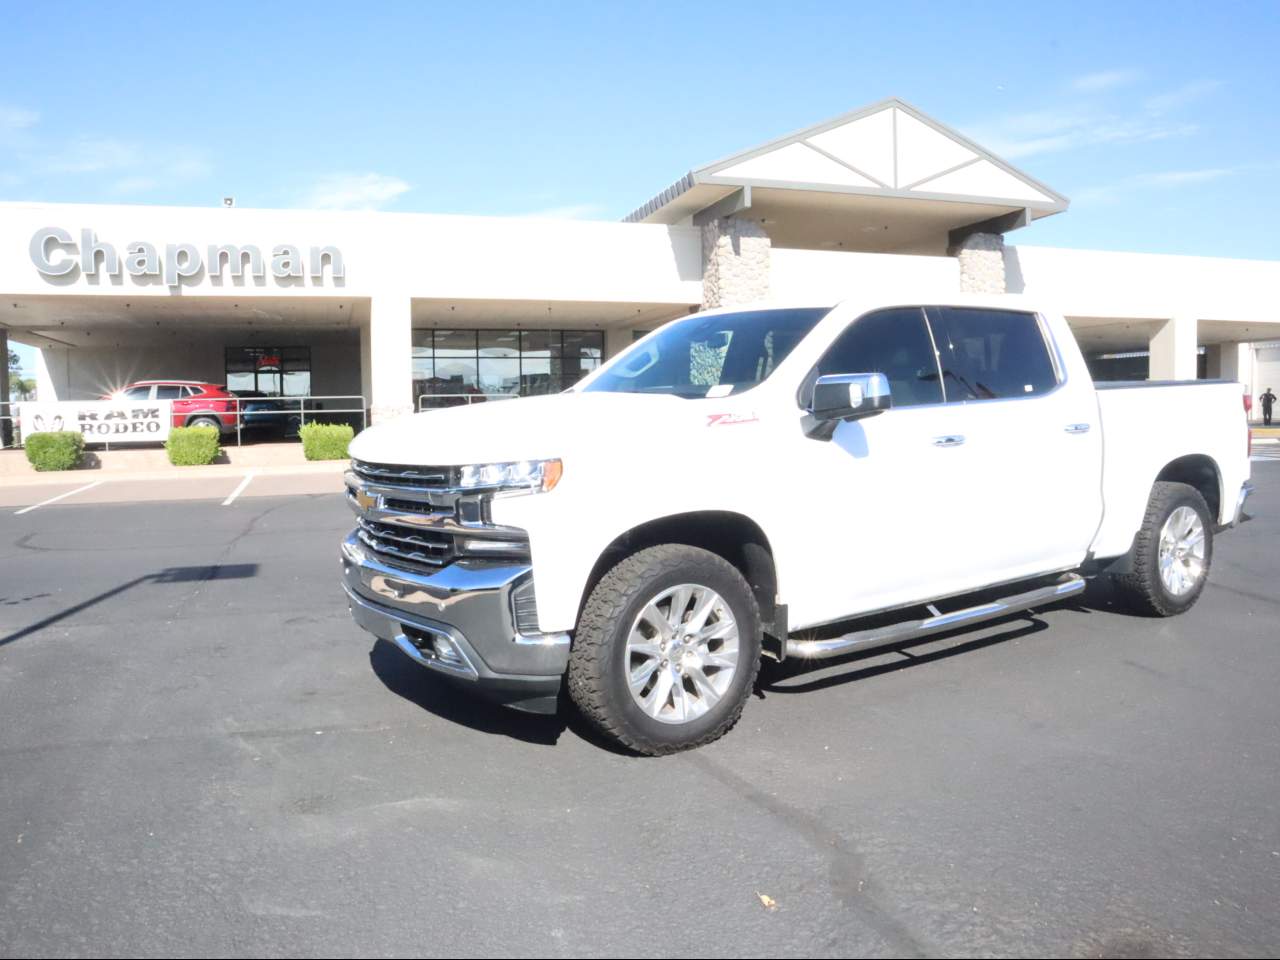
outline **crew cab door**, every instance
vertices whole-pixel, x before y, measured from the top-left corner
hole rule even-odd
[[[1068,380],[1060,352],[1056,350],[1042,318],[1028,311],[942,306],[926,308],[938,352],[947,410],[959,412],[949,464],[943,469],[948,510],[958,516],[950,526],[954,541],[938,547],[963,553],[986,584],[1075,566],[1083,561],[1101,518],[1101,432],[1093,383]]]
[[[966,514],[953,509],[955,454],[942,440],[961,431],[965,409],[945,404],[937,357],[922,307],[877,310],[855,319],[821,357],[806,383],[820,375],[880,372],[889,380],[892,407],[881,414],[837,424],[830,440],[807,439],[789,442],[787,456],[802,507],[808,550],[801,575],[789,578],[786,593],[794,624],[804,626],[937,596],[968,575],[974,564],[963,543],[970,525]]]

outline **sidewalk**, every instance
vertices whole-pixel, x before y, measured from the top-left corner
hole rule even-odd
[[[248,469],[260,476],[291,474],[341,474],[348,464],[347,460],[323,461],[306,461],[300,444],[257,444],[249,446],[224,447],[220,462],[206,466],[175,466],[169,463],[166,451],[159,447],[105,451],[96,449],[86,450],[84,466],[74,471],[36,472],[26,459],[25,451],[20,449],[0,449],[0,486],[47,484],[64,484],[77,481],[90,482],[103,479],[142,480],[193,478],[242,477]]]

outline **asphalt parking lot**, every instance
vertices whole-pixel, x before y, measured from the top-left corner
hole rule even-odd
[[[656,760],[622,756],[589,739],[574,717],[528,718],[470,699],[351,625],[338,581],[337,544],[351,522],[338,494],[281,486],[236,500],[78,495],[17,516],[15,502],[0,513],[0,952],[5,956],[330,955],[1192,956],[1274,956],[1280,937],[1280,465],[1255,462],[1254,521],[1219,540],[1209,589],[1190,615],[1161,622],[1114,613],[1101,592],[1089,600],[800,676],[772,675],[728,738],[697,752]]]

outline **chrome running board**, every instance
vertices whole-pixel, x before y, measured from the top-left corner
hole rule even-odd
[[[1010,613],[1057,601],[1083,591],[1087,583],[1082,577],[1073,574],[1056,583],[950,613],[941,613],[931,604],[926,605],[934,615],[921,620],[913,620],[855,632],[824,640],[807,640],[787,639],[786,655],[807,659],[824,659],[909,641],[941,631],[997,618]]]

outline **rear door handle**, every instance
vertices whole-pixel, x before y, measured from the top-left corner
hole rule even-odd
[[[933,445],[940,447],[955,447],[963,444],[966,438],[962,435],[945,435],[934,437],[932,441]]]
[[[1087,433],[1091,428],[1091,424],[1087,423],[1072,423],[1074,424],[1069,424],[1064,428],[1067,433],[1074,434],[1080,434]]]

